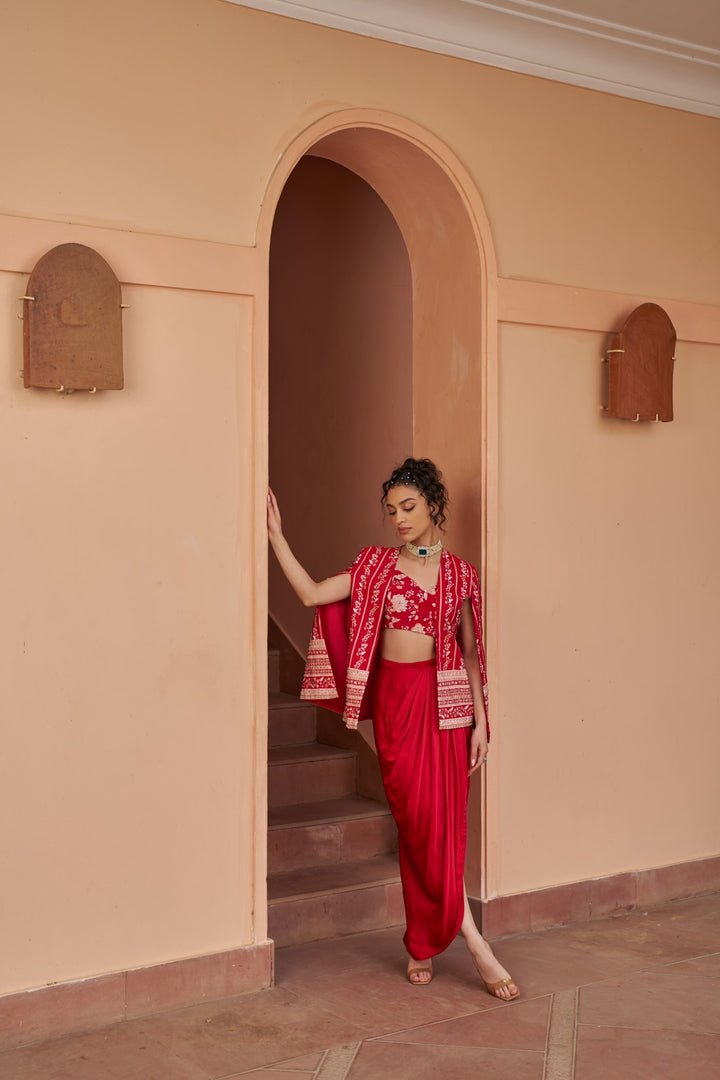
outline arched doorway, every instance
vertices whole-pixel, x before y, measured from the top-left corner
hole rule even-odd
[[[393,219],[408,255],[411,279],[411,413],[412,453],[434,457],[443,469],[455,506],[448,533],[449,546],[485,571],[490,554],[486,529],[488,498],[495,498],[486,481],[488,455],[494,460],[494,421],[487,416],[487,381],[494,378],[496,320],[494,306],[496,275],[489,225],[476,190],[461,165],[437,140],[407,123],[378,115],[354,113],[327,118],[297,138],[272,179],[261,224],[259,243],[268,250],[275,208],[282,214],[281,194],[294,166],[304,157],[303,170],[326,171],[337,166],[375,191]],[[469,812],[468,888],[476,898],[486,894],[485,851],[486,815],[479,813],[486,795],[475,785]],[[326,563],[316,572],[327,573],[338,567]],[[393,368],[390,362],[384,380],[392,384]],[[306,483],[300,466],[298,480]],[[274,446],[269,457],[276,463]],[[335,490],[327,498],[338,499]]]

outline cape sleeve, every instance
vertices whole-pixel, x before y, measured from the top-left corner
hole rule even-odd
[[[350,661],[351,638],[355,632],[352,626],[352,604],[358,607],[358,597],[367,593],[367,585],[358,580],[367,572],[382,573],[385,548],[365,548],[358,554],[351,567],[341,572],[352,574],[351,596],[343,601],[319,606],[316,610],[306,666],[300,697],[304,700],[314,701],[326,708],[341,714],[347,727],[355,729],[360,721],[370,716],[370,688],[376,654],[372,648],[366,662]]]
[[[343,715],[346,695],[347,661],[349,645],[349,624],[350,598],[325,605],[320,605],[316,608],[300,696],[302,700],[313,701],[332,711]],[[339,573],[351,573],[358,559],[350,566]]]
[[[344,600],[320,606],[316,609],[300,695],[301,699],[317,702],[326,708],[342,715],[345,701],[347,671],[349,600]]]

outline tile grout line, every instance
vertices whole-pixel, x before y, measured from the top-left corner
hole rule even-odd
[[[507,1007],[509,1002],[496,1006],[492,1006],[481,1009],[473,1009],[466,1012],[460,1012],[455,1015],[444,1016],[437,1020],[431,1021],[427,1024],[414,1025],[409,1028],[402,1028],[385,1032],[381,1035],[367,1035],[363,1041],[381,1041],[394,1036],[412,1032],[421,1028],[435,1027],[457,1019],[466,1019],[473,1016],[485,1015]],[[544,997],[551,997],[550,993],[540,993],[536,995],[527,996],[524,1001],[539,1000]],[[407,1040],[409,1044],[413,1040]]]
[[[550,999],[548,1005],[545,1038],[545,1044],[543,1050],[543,1065],[542,1080],[547,1080],[546,1076],[547,1068],[547,1056],[549,1043],[553,1004],[554,1002],[554,992],[549,995]]]
[[[666,1026],[661,1028],[645,1027],[634,1025],[601,1023],[587,1023],[587,1022],[577,1027],[592,1028],[598,1030],[649,1032],[671,1032],[675,1034],[718,1038],[720,1034],[719,1030],[689,1029],[680,1027]]]
[[[541,1050],[525,1047],[499,1046],[483,1043],[482,1045],[474,1044],[475,1049],[490,1050],[500,1053],[504,1052],[541,1055],[545,1055],[545,1050]],[[435,1044],[426,1042],[417,1042],[410,1040],[405,1041],[396,1040],[391,1045],[425,1048],[429,1045],[441,1045],[444,1047],[454,1049],[466,1049],[469,1045],[465,1043],[444,1042],[441,1044]],[[364,1040],[368,1042],[377,1040]]]
[[[315,1074],[315,1080],[345,1080],[363,1042],[358,1042],[328,1049],[325,1053],[321,1062]]]
[[[626,979],[636,975],[663,973],[673,966],[720,955],[717,951],[705,954],[691,955],[681,960],[670,961],[652,965],[643,965],[600,977],[590,979],[580,985],[577,989],[595,987],[621,979]],[[693,978],[716,979],[720,976],[716,974],[706,975],[695,973],[681,973]],[[550,992],[540,992],[523,1000],[535,1000],[541,997],[549,996]],[[574,988],[570,987],[562,991],[556,991],[555,993],[565,992]]]
[[[572,1080],[574,1080],[576,1067],[577,1049],[577,1044],[579,1025],[579,1005],[580,987],[578,986],[575,991],[574,1009],[575,1011],[572,1040]]]
[[[544,1080],[573,1080],[574,1074],[578,988],[556,992],[553,997],[548,1030]]]

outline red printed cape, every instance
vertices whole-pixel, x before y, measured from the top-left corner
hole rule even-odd
[[[302,699],[314,701],[341,714],[348,728],[356,728],[359,720],[369,717],[372,675],[377,657],[386,593],[397,562],[398,548],[371,547],[362,550],[351,567],[351,594],[348,600],[318,607],[316,611],[301,694]],[[470,726],[474,723],[472,694],[458,639],[463,601],[468,598],[471,602],[487,725],[487,680],[482,635],[481,602],[477,570],[466,562],[443,549],[436,598],[436,649],[439,727],[443,729]]]

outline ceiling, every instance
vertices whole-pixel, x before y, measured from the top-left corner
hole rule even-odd
[[[706,115],[720,117],[720,0],[555,0],[551,5],[530,0],[271,0],[241,0],[245,6],[396,43]]]

